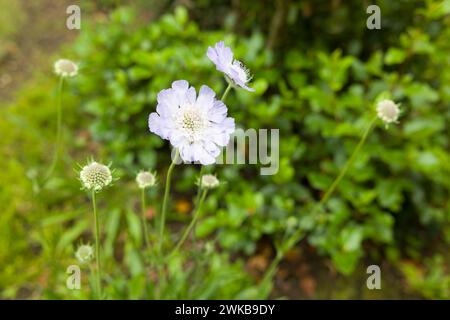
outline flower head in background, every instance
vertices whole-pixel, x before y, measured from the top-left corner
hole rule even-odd
[[[156,175],[148,171],[142,171],[138,173],[136,177],[136,184],[137,182],[139,188],[142,189],[143,189],[154,186],[156,183]]]
[[[213,164],[216,158],[220,153],[221,148],[227,145],[231,135],[234,131],[235,127],[234,119],[227,116],[227,106],[221,101],[216,99],[214,91],[207,86],[202,86],[197,96],[196,91],[193,87],[189,87],[189,83],[184,80],[179,80],[172,83],[172,88],[160,91],[157,97],[157,103],[156,112],[150,114],[148,122],[150,131],[169,141],[173,146],[179,150],[181,159],[186,162],[199,162],[204,165]]]
[[[221,42],[216,43],[214,47],[208,47],[207,54],[208,58],[216,65],[216,69],[224,73],[227,80],[240,87],[251,92],[255,90],[247,86],[247,85],[251,78],[249,70],[245,67],[243,63],[233,58],[233,54],[232,50],[228,47],[226,47],[223,41],[219,41]]]
[[[391,123],[397,123],[397,122],[400,112],[399,106],[393,101],[391,100],[386,99],[378,102],[376,107],[377,113],[378,118],[379,118],[387,125]]]
[[[218,180],[216,176],[208,174],[201,176],[201,187],[207,189],[213,189],[219,186],[220,185],[220,181]]]
[[[90,163],[82,168],[80,172],[80,179],[82,183],[83,188],[97,192],[101,190],[111,184],[113,179],[111,170],[110,170],[109,166],[104,165],[96,162],[92,160]]]
[[[91,245],[87,244],[85,245],[83,244],[78,247],[76,253],[75,251],[75,256],[80,263],[83,264],[89,263],[89,262],[93,260],[94,256],[94,249]]]
[[[73,61],[66,59],[60,59],[55,62],[54,66],[54,70],[56,74],[62,77],[73,77],[77,75],[78,71],[78,66]]]

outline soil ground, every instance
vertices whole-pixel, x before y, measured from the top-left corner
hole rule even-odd
[[[0,19],[4,19],[0,27],[0,102],[12,100],[15,91],[34,73],[51,68],[52,59],[48,57],[55,55],[62,44],[67,43],[76,37],[79,31],[75,30],[68,30],[66,26],[66,9],[68,5],[77,3],[77,1],[69,0],[41,0],[37,1],[19,0],[0,0]]]

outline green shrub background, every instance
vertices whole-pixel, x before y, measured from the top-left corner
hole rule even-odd
[[[176,79],[186,79],[197,88],[206,83],[220,94],[225,88],[225,82],[205,55],[207,47],[222,39],[253,72],[255,93],[232,91],[227,99],[229,111],[240,128],[280,128],[280,159],[278,175],[260,176],[258,165],[228,165],[209,168],[227,183],[208,197],[203,216],[196,231],[209,247],[198,259],[208,262],[200,269],[183,273],[183,255],[170,263],[176,276],[168,298],[254,298],[254,286],[258,279],[249,275],[243,266],[246,260],[257,253],[262,243],[275,243],[287,230],[300,228],[305,236],[298,246],[311,249],[323,265],[328,265],[346,279],[364,273],[369,264],[388,265],[405,282],[401,292],[427,298],[449,299],[450,295],[449,255],[450,233],[450,133],[450,1],[378,1],[382,15],[382,30],[366,29],[366,4],[356,1],[341,1],[247,1],[231,8],[227,1],[200,1],[188,9],[161,2],[158,17],[148,18],[145,4],[110,9],[108,16],[85,19],[79,37],[61,51],[61,55],[80,62],[80,75],[68,81],[64,95],[65,153],[57,172],[46,188],[39,188],[39,177],[50,161],[54,137],[54,95],[57,79],[51,72],[51,60],[46,71],[37,72],[17,94],[14,102],[3,105],[0,126],[1,146],[0,201],[0,296],[7,298],[87,298],[87,291],[73,292],[65,288],[65,268],[74,261],[73,250],[80,241],[90,239],[91,219],[88,199],[81,191],[73,167],[90,156],[112,162],[122,178],[99,198],[105,235],[104,246],[110,296],[117,298],[143,298],[144,259],[141,249],[142,237],[138,213],[139,193],[133,182],[134,174],[145,167],[165,173],[170,160],[168,143],[148,132],[147,115],[155,110],[157,93]],[[389,92],[402,109],[400,123],[386,128],[379,122],[349,172],[320,214],[310,215],[311,209],[339,172],[375,112],[374,101],[382,92]],[[195,197],[194,181],[199,168],[179,165],[176,170],[174,203]],[[169,217],[174,229],[188,219],[173,206]],[[162,190],[152,190],[151,205],[158,212]],[[331,297],[354,297],[354,293],[335,291]]]

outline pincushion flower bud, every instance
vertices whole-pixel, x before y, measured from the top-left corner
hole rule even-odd
[[[140,189],[143,189],[154,186],[156,183],[156,175],[148,171],[141,171],[143,172],[139,172],[136,177],[136,181]]]
[[[80,173],[80,179],[84,188],[88,190],[99,191],[105,187],[111,184],[112,180],[112,174],[110,168],[107,166],[94,161],[89,164],[83,167]]]
[[[377,115],[381,120],[385,122],[385,124],[396,123],[398,119],[400,112],[400,110],[398,106],[394,101],[385,99],[378,102],[376,109],[377,109]]]
[[[75,254],[75,256],[80,263],[85,264],[90,262],[94,257],[94,250],[92,246],[90,245],[80,245],[77,250]]]
[[[57,75],[64,77],[73,77],[77,75],[78,71],[78,66],[73,61],[66,59],[60,59],[55,62],[54,66],[54,70]]]
[[[203,175],[201,178],[201,187],[207,189],[213,189],[219,186],[220,183],[216,176],[208,174],[207,175]]]

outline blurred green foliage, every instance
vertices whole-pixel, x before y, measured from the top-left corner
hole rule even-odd
[[[226,98],[229,111],[240,128],[280,128],[280,170],[275,176],[259,176],[259,165],[230,165],[208,168],[227,184],[209,196],[196,234],[207,241],[217,235],[217,245],[224,253],[204,252],[199,260],[209,261],[200,270],[182,273],[185,256],[176,257],[170,264],[176,276],[165,296],[172,298],[222,298],[255,297],[251,292],[253,280],[243,270],[242,261],[230,262],[230,253],[253,254],[262,238],[279,239],[288,228],[304,230],[306,243],[344,275],[351,275],[362,261],[379,264],[386,260],[398,267],[412,289],[429,298],[449,298],[448,247],[450,243],[450,155],[449,151],[450,91],[449,45],[450,33],[450,1],[385,1],[381,3],[382,30],[367,30],[365,26],[367,15],[360,1],[290,1],[284,7],[278,2],[250,6],[246,1],[230,10],[224,1],[201,1],[190,13],[182,6],[150,23],[142,23],[135,11],[127,7],[117,9],[105,20],[83,24],[83,33],[67,51],[68,57],[80,61],[80,75],[71,81],[65,100],[66,143],[74,145],[65,156],[65,166],[45,190],[33,195],[33,179],[48,161],[47,151],[53,132],[40,129],[53,125],[52,97],[49,93],[55,81],[46,76],[34,81],[0,121],[4,169],[1,173],[0,202],[7,204],[0,217],[0,261],[8,261],[7,268],[1,268],[0,283],[5,297],[39,295],[39,289],[19,285],[36,279],[43,268],[64,268],[73,259],[73,248],[80,239],[89,237],[91,219],[88,199],[80,191],[71,169],[73,158],[81,162],[90,152],[113,162],[122,175],[120,190],[111,190],[100,197],[105,229],[105,260],[110,277],[108,291],[112,298],[139,298],[146,295],[142,284],[144,255],[139,249],[143,242],[136,211],[137,191],[130,181],[140,168],[149,168],[164,172],[169,165],[169,144],[148,132],[147,115],[155,110],[157,93],[178,79],[186,79],[198,89],[203,83],[210,86],[220,95],[226,84],[205,54],[208,46],[222,39],[253,72],[255,93],[234,91]],[[400,123],[385,129],[381,122],[374,130],[352,168],[322,212],[311,216],[311,209],[339,172],[374,113],[373,102],[381,92],[389,92],[402,108]],[[194,196],[195,166],[177,166],[175,179],[176,199]],[[63,286],[44,292],[48,297],[75,297]],[[158,211],[161,189],[152,193],[152,205]],[[201,280],[197,289],[187,287],[195,275]],[[184,221],[172,206],[171,221]],[[47,280],[64,283],[65,274],[59,273],[59,279]],[[121,277],[124,268],[129,271],[127,278]],[[277,24],[277,15],[282,16],[280,28]]]
[[[0,61],[3,60],[6,55],[13,45],[11,39],[23,23],[25,19],[25,15],[22,9],[21,3],[17,1],[12,2],[7,0],[0,0],[0,39],[2,39],[0,46]]]

